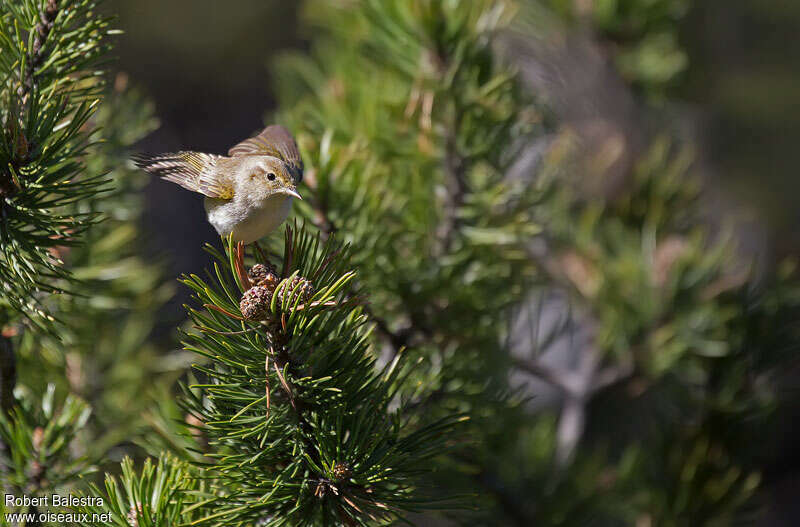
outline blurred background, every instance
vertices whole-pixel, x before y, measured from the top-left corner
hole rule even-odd
[[[679,73],[669,85],[670,104],[677,104],[685,122],[675,124],[696,134],[706,173],[742,216],[762,228],[752,250],[767,250],[774,255],[794,254],[800,242],[800,194],[794,186],[800,153],[796,147],[800,134],[800,42],[794,37],[800,24],[800,3],[790,0],[707,0],[688,4],[688,11],[680,26],[680,46],[687,56],[679,58]],[[119,15],[119,25],[125,32],[116,43],[119,70],[154,99],[161,126],[140,144],[144,152],[189,148],[220,153],[261,127],[274,104],[269,64],[275,55],[288,49],[306,49],[309,35],[301,34],[298,22],[298,3],[275,0],[237,0],[234,8],[213,0],[162,2],[158,0],[110,0],[106,9]],[[203,222],[201,201],[156,179],[148,187],[147,228],[152,237],[153,251],[168,248],[175,270],[197,269],[204,256],[197,248],[213,231]]]
[[[635,68],[634,96],[667,114],[670,128],[692,141],[701,171],[713,190],[708,197],[708,213],[713,219],[723,211],[735,215],[743,240],[739,250],[751,252],[766,265],[800,249],[800,194],[794,186],[800,151],[800,43],[796,36],[800,23],[800,3],[795,0],[705,0],[701,2],[648,2],[679,7],[681,14],[675,41],[655,42],[621,64],[622,73]],[[274,106],[270,62],[277,52],[306,49],[311,36],[300,30],[298,2],[275,0],[216,1],[110,0],[105,7],[119,16],[119,25],[125,32],[117,41],[117,81],[138,86],[154,101],[161,126],[138,146],[144,152],[190,149],[220,153],[260,128]],[[143,220],[151,256],[168,260],[168,276],[202,271],[209,261],[200,246],[216,236],[204,220],[201,199],[170,184],[153,179],[146,188],[146,209]],[[772,502],[769,525],[795,525],[800,519],[800,426],[800,409],[784,413],[781,436],[764,444],[771,449],[765,480]],[[591,9],[592,0],[541,2],[555,13],[565,12],[564,39],[592,39],[591,60],[609,61],[636,31],[599,22],[587,28],[574,13]],[[543,64],[560,72],[561,79],[582,74],[585,67],[580,52],[539,56],[527,74],[544,92],[551,88],[538,68]],[[583,89],[565,90],[554,110],[557,118],[579,122],[587,117],[575,108],[594,95]],[[181,291],[167,306],[160,331],[168,332],[184,319],[185,292]],[[628,94],[617,96],[598,95],[596,113],[603,115],[603,101],[613,100],[615,116],[624,115]],[[595,94],[615,89],[604,84]],[[628,4],[622,0],[598,4]]]

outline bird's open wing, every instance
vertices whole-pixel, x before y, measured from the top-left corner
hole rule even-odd
[[[137,166],[168,181],[173,182],[187,189],[213,198],[226,199],[232,198],[234,193],[232,185],[221,176],[221,171],[215,170],[216,163],[222,156],[188,151],[163,154],[153,156],[145,155],[136,155],[131,157]]]
[[[260,134],[240,142],[229,150],[228,155],[232,157],[251,155],[267,155],[279,158],[286,164],[296,182],[301,182],[303,174],[303,164],[296,141],[285,127],[278,125],[271,125],[264,129]]]

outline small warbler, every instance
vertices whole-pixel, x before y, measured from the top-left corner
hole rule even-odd
[[[259,239],[275,229],[285,220],[290,211],[293,198],[302,199],[295,186],[303,179],[303,165],[296,142],[286,128],[274,124],[266,128],[259,134],[232,147],[226,156],[187,151],[150,156],[146,155],[133,155],[133,160],[139,168],[205,196],[205,207],[209,221],[222,237],[232,234],[236,242],[250,243]]]

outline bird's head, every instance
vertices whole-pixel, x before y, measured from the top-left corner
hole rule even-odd
[[[283,194],[295,198],[302,199],[296,188],[295,180],[289,167],[280,159],[270,156],[243,156],[238,179],[240,185],[253,200],[263,200],[277,194]]]

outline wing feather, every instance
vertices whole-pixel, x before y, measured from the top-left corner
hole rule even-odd
[[[132,158],[137,167],[141,168],[166,180],[177,184],[184,188],[213,198],[228,199],[233,198],[233,189],[229,182],[222,179],[219,171],[215,170],[217,162],[221,157],[216,155],[187,151],[152,156],[146,155],[136,155]]]
[[[229,150],[228,155],[232,157],[251,155],[267,155],[279,158],[287,165],[294,179],[298,183],[302,180],[303,172],[303,164],[297,144],[291,134],[285,127],[278,125],[272,125],[265,128],[262,132],[255,136],[240,142]]]

